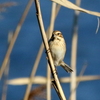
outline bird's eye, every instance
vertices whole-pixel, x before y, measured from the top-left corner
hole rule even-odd
[[[61,33],[58,33],[59,36]]]

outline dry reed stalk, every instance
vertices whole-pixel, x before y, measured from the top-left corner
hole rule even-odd
[[[44,48],[42,44],[40,48],[42,49],[39,51],[39,52],[35,61],[35,63],[33,67],[29,81],[27,88],[25,93],[24,100],[28,100],[26,99],[28,98],[31,88],[33,82],[31,81],[34,80],[34,77],[39,63],[40,59],[42,55],[43,50]]]
[[[76,82],[76,87],[70,92],[70,96],[68,100],[71,100],[71,97],[74,92],[76,92],[76,90],[80,82],[80,81],[76,81],[77,83]],[[87,64],[85,64],[82,68],[82,69],[78,77],[79,77],[79,80],[80,80],[84,73],[87,66]]]
[[[78,35],[78,23],[77,25],[78,19],[79,11],[75,11],[74,19],[73,28],[72,35],[73,33],[72,40],[72,45],[71,58],[71,66],[74,71],[75,72],[71,74],[71,81],[70,86],[71,84],[70,88],[71,86],[70,91],[71,91],[75,90],[76,86],[76,67],[77,53],[77,49]],[[76,100],[76,91],[72,92],[71,93],[70,100]],[[76,5],[80,6],[80,0],[76,0]]]
[[[51,76],[49,64],[47,64],[47,97],[46,95],[47,100],[51,100]]]
[[[70,82],[71,88],[70,88],[72,92],[74,88],[75,90],[76,84],[76,60],[77,56],[76,58],[77,50],[77,40],[78,36],[76,32],[73,34],[72,42],[72,46],[71,57],[71,66],[74,71],[71,75],[71,84]],[[76,92],[75,92],[71,95],[71,99],[69,100],[77,100],[75,99],[76,97]]]
[[[7,92],[7,82],[9,71],[9,67],[10,61],[8,61],[7,66],[4,72],[4,82],[3,87],[2,96],[1,100],[6,100]]]
[[[3,62],[1,67],[0,74],[0,78],[1,80],[2,74],[3,74],[6,67],[8,61],[11,53],[16,40],[20,31],[22,26],[25,19],[32,4],[33,0],[30,0],[27,5],[25,9],[19,22],[17,26],[13,36],[10,43],[7,51]]]
[[[33,65],[33,68],[31,73],[30,80],[34,80],[35,77],[34,76],[35,76],[35,73],[36,73],[38,65],[41,57],[41,58],[42,54],[43,53],[44,47],[43,43],[41,45],[38,53],[34,65]],[[56,17],[58,13],[60,8],[60,5],[57,5],[57,7],[56,7],[56,12],[55,12],[56,14],[55,14],[55,18],[53,17],[53,18],[51,18],[50,25],[51,27],[48,27],[47,32],[46,33],[50,33],[51,35],[52,31],[51,30],[53,30],[53,27],[52,26],[55,26],[52,23],[54,23],[54,21],[53,20],[55,20]],[[33,81],[31,81],[28,83],[28,86],[27,86],[26,92],[25,92],[24,100],[27,100],[29,94],[31,89],[31,87],[33,83]],[[49,38],[50,35],[47,34],[47,36]],[[54,13],[54,11],[52,10],[53,13]],[[48,95],[48,93],[47,94]],[[54,9],[54,8],[53,9]],[[52,16],[52,15],[51,15]],[[50,31],[49,30],[50,30]],[[48,73],[49,74],[49,73]],[[50,76],[50,75],[49,75]],[[50,88],[50,87],[49,87]],[[48,90],[47,91],[48,91]],[[50,94],[49,94],[50,95]],[[47,100],[48,100],[48,99]]]
[[[37,17],[40,29],[42,38],[43,40],[44,46],[46,50],[48,59],[48,62],[50,66],[52,75],[54,79],[57,90],[58,95],[61,100],[66,100],[66,99],[61,86],[59,81],[55,67],[53,63],[52,57],[50,52],[48,43],[46,35],[44,28],[43,21],[42,22],[42,17],[40,7],[39,0],[35,0],[36,9],[37,13]]]
[[[52,14],[51,12],[51,18],[50,23],[49,30],[48,34],[49,32],[48,37],[49,38],[50,38],[52,34],[54,27],[55,18],[57,18],[55,16],[57,15],[56,10],[56,3],[53,2],[52,5],[52,12],[51,10]],[[51,75],[50,71],[49,64],[47,64],[47,100],[51,100]]]
[[[2,99],[0,100],[6,100],[7,90],[7,82],[9,71],[10,64],[10,60],[8,60],[7,66],[4,72],[4,76],[3,80],[4,78],[3,90],[2,95]],[[13,34],[13,32],[11,30],[8,34],[8,46],[12,38]]]

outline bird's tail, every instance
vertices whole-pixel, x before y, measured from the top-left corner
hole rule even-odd
[[[69,73],[73,72],[73,70],[68,66],[70,65],[68,65],[62,61],[60,65]]]

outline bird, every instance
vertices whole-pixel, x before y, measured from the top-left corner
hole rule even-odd
[[[50,50],[53,60],[55,66],[60,66],[64,68],[66,72],[70,73],[74,71],[70,68],[72,67],[68,67],[70,66],[63,61],[63,60],[65,56],[66,50],[66,45],[65,40],[61,32],[57,30],[55,31],[53,31],[52,35],[48,42],[50,49]]]

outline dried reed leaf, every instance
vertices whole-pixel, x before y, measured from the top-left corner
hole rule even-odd
[[[7,81],[7,84],[12,85],[25,85],[29,83],[30,82],[30,78],[24,77],[26,78],[20,78],[12,79]],[[46,78],[44,77],[36,76],[38,77],[33,77],[35,78],[31,81],[35,83],[33,84],[42,84],[46,83]]]
[[[97,35],[100,25],[100,20],[97,16],[98,25],[97,23],[96,33]]]
[[[18,78],[10,80],[9,81],[8,79],[7,84],[12,85],[25,85],[29,83],[30,81],[30,79],[28,78]],[[96,75],[92,76],[81,76],[77,77],[76,81],[77,79],[77,82],[82,81],[87,81],[96,80],[100,80],[100,76],[99,75]],[[46,84],[47,80],[47,78],[38,76],[33,78],[35,79],[31,81],[34,83],[35,84]],[[63,83],[68,83],[72,80],[68,77],[62,77],[61,79],[60,77],[60,82]],[[51,80],[53,80],[52,78]]]
[[[77,6],[71,2],[67,0],[50,0],[57,3],[61,5],[70,9],[71,9],[83,12],[93,15],[100,17],[100,13],[98,12],[90,11]]]

